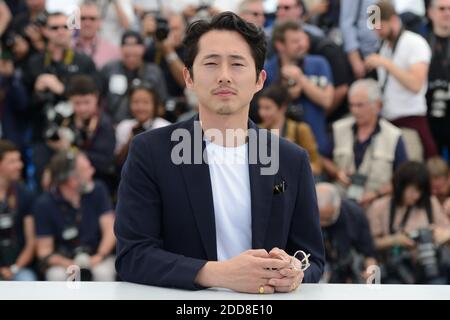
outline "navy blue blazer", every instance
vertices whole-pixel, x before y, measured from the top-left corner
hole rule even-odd
[[[216,237],[213,198],[208,164],[174,164],[171,160],[172,149],[178,142],[171,141],[171,135],[174,130],[180,128],[187,129],[194,140],[194,122],[198,116],[190,120],[141,134],[135,137],[131,144],[128,158],[124,166],[119,190],[115,226],[117,241],[116,269],[121,280],[142,284],[189,289],[201,289],[194,281],[199,271],[207,261],[217,261]],[[249,164],[251,195],[252,248],[270,250],[276,247],[283,249],[291,255],[300,250],[310,253],[311,266],[305,273],[304,282],[318,282],[323,272],[324,260],[324,249],[314,184],[307,154],[304,150],[289,141],[269,134],[268,144],[273,139],[279,139],[280,165],[278,172],[273,175],[260,175],[260,169],[265,166],[261,163]],[[285,181],[287,187],[284,192],[274,192],[274,187]],[[249,128],[260,130],[253,122],[249,121]],[[200,133],[199,139],[204,140]]]

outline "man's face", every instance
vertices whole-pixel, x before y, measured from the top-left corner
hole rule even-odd
[[[327,227],[333,224],[336,216],[336,209],[330,204],[329,204],[321,208],[320,209],[320,221],[321,227]]]
[[[176,15],[172,15],[168,20],[170,32],[173,37],[176,47],[177,47],[181,46],[185,35],[186,28],[185,23],[182,17],[183,16]]]
[[[81,23],[80,36],[83,38],[91,39],[95,37],[100,28],[100,16],[98,10],[96,6],[89,5],[85,5],[80,7],[80,17]]]
[[[305,56],[309,49],[310,43],[309,39],[305,32],[298,30],[287,30],[285,33],[285,42],[277,42],[277,49],[280,53],[284,55],[289,59],[293,61],[296,61],[300,59]]]
[[[133,41],[134,40],[129,40],[126,44],[122,45],[122,60],[124,64],[128,69],[133,70],[134,70],[140,67],[143,61],[143,57],[145,52],[145,47],[142,45]]]
[[[437,27],[445,29],[450,29],[450,0],[436,0],[433,6],[430,7],[429,12],[429,16],[434,25]]]
[[[256,2],[248,3],[245,9],[240,15],[242,18],[248,22],[252,23],[261,28],[265,27],[264,26],[265,20],[263,3],[262,1],[260,2]]]
[[[286,108],[279,108],[276,103],[272,100],[265,97],[263,97],[258,100],[258,112],[264,126],[264,127],[269,129],[274,128],[275,124],[283,117]]]
[[[432,194],[441,199],[442,198],[447,198],[449,194],[449,189],[450,189],[448,177],[442,176],[438,177],[431,178],[431,182]]]
[[[296,0],[279,0],[277,6],[276,17],[278,21],[295,20],[299,20],[302,14],[302,8],[298,5]]]
[[[380,39],[385,40],[390,40],[390,39],[392,36],[392,22],[394,18],[393,16],[390,20],[380,22],[380,28],[375,28],[375,30],[378,35]]]
[[[249,104],[255,93],[262,89],[266,76],[265,71],[261,71],[258,80],[256,76],[255,62],[252,56],[250,47],[242,36],[236,32],[232,31],[213,30],[203,35],[200,39],[198,45],[198,53],[193,64],[193,79],[187,69],[184,69],[184,76],[186,83],[188,89],[192,89],[198,98],[200,111],[204,108],[214,113],[221,115],[229,115],[241,112],[246,108],[248,109]]]
[[[45,35],[51,44],[57,47],[63,48],[67,48],[71,45],[72,30],[69,30],[67,24],[67,17],[63,15],[59,16],[53,16],[48,18],[48,22],[44,30]]]
[[[363,126],[373,122],[378,116],[379,110],[379,106],[378,108],[377,102],[370,102],[368,96],[367,91],[361,88],[352,93],[349,97],[349,103],[350,111],[355,119],[357,126]]]
[[[14,182],[19,180],[21,176],[23,167],[23,163],[21,159],[21,154],[17,151],[12,151],[5,153],[3,158],[0,162],[0,176],[11,182]]]
[[[144,123],[150,119],[154,118],[156,111],[156,107],[154,104],[153,96],[148,90],[135,90],[130,99],[130,106],[131,112],[135,119],[140,123]]]
[[[94,116],[97,112],[98,108],[98,97],[94,94],[88,94],[86,95],[77,95],[70,97],[70,101],[73,105],[75,116],[82,120],[87,120]]]
[[[80,186],[84,186],[91,182],[95,173],[95,170],[86,156],[82,154],[81,154],[77,156],[75,165],[76,175],[80,184]]]

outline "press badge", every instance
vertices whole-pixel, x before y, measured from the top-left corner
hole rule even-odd
[[[109,91],[114,94],[120,95],[124,95],[126,92],[128,88],[128,83],[127,79],[125,75],[117,74],[115,74],[111,76],[109,83]]]
[[[13,215],[11,214],[0,214],[0,230],[4,230],[12,228],[14,223]]]
[[[62,234],[62,238],[67,241],[69,241],[75,239],[78,235],[78,229],[75,227],[71,227],[64,229]]]
[[[358,201],[361,200],[364,194],[366,182],[367,182],[367,175],[355,174],[351,177],[351,184],[347,191],[347,197],[350,199]]]

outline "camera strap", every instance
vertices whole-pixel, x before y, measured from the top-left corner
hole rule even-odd
[[[395,53],[399,43],[400,39],[404,32],[404,27],[402,26],[399,32],[399,33],[394,41],[391,52],[390,59],[394,59]],[[384,93],[389,77],[389,73],[385,70],[385,76],[382,87],[381,88],[381,92]],[[387,41],[384,41],[382,46],[380,47],[383,48],[384,44],[387,44]]]
[[[398,231],[399,231],[403,232],[406,225],[410,217],[413,206],[408,207],[397,230],[395,230],[394,225],[396,206],[394,200],[395,199],[391,199],[390,207],[390,211],[389,226],[390,234],[394,234]],[[431,202],[429,201],[428,200],[425,206],[425,209],[428,221],[430,225],[433,223],[433,218],[432,213]]]

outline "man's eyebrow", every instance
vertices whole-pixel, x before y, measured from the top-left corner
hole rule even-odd
[[[217,54],[209,54],[204,57],[203,58],[202,60],[218,58],[221,58],[221,55]],[[241,60],[246,61],[245,57],[238,55],[233,54],[228,56],[229,57],[232,59],[237,60]]]

